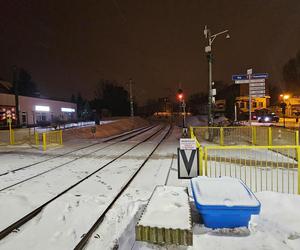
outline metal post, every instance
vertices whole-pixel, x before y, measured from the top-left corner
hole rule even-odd
[[[235,116],[234,121],[237,122],[237,107],[235,103],[234,108],[234,118]]]
[[[181,116],[183,116],[182,123],[183,121],[182,127],[183,125],[183,136],[186,137],[188,136],[188,130],[186,126],[186,104],[184,100],[184,98],[181,103],[183,115]]]
[[[9,131],[10,145],[13,145],[13,133],[11,124],[12,122],[11,117],[8,123],[9,125]]]
[[[257,138],[256,140],[257,136],[255,135],[257,135],[256,131],[256,127],[254,126],[255,127],[251,127],[252,133],[252,145],[256,145],[257,141]]]
[[[209,53],[208,53],[209,75],[209,88],[208,105],[208,125],[211,126],[212,126],[213,122],[212,113],[212,52],[211,52]],[[208,39],[209,45],[211,48],[211,35],[209,31],[208,35]]]
[[[199,147],[197,148],[199,152],[199,175],[202,176],[203,176],[203,171],[204,173],[203,168],[203,151],[202,147]]]
[[[248,75],[249,83],[249,126],[251,126],[251,119],[252,119],[251,115],[252,103],[251,88],[251,74]]]
[[[300,148],[298,145],[296,148],[297,155],[297,159],[298,175],[298,188],[297,192],[299,196],[300,194]]]
[[[268,146],[272,146],[273,139],[272,136],[272,129],[270,126],[268,129]]]
[[[46,132],[42,133],[43,145],[43,151],[46,151],[47,146],[46,139],[46,133],[44,133]]]
[[[63,143],[62,130],[59,130],[59,139],[61,146]]]
[[[183,128],[186,128],[186,105],[184,99],[182,103],[183,111]]]
[[[224,130],[222,126],[220,129],[220,146],[224,146]]]
[[[229,38],[228,30],[225,30],[212,35],[210,30],[205,25],[204,34],[206,39],[208,39],[208,46],[205,47],[205,51],[207,54],[208,62],[209,66],[208,71],[209,69],[209,85],[208,92],[209,90],[208,101],[208,124],[209,126],[213,125],[212,105],[212,44],[215,38],[220,35],[224,34],[228,34],[226,36],[226,38]]]
[[[18,128],[20,126],[19,104],[19,88],[18,84],[19,82],[18,78],[19,78],[18,74],[18,70],[16,66],[14,66],[12,67],[13,75],[13,85],[15,97],[15,102],[16,118],[16,124]]]
[[[130,99],[130,114],[132,118],[134,115],[134,105],[133,100],[132,85],[132,79],[129,79],[129,83]]]

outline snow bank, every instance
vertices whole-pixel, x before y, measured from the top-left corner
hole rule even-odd
[[[141,127],[149,125],[149,122],[139,117],[134,117],[132,118],[125,118],[114,121],[107,124],[99,125],[96,126],[96,129],[95,138],[100,138],[112,136],[118,134]],[[64,135],[64,140],[73,139],[74,137],[79,138],[94,138],[94,137],[91,131],[91,127],[86,127],[82,128],[74,129],[64,131],[63,137]]]

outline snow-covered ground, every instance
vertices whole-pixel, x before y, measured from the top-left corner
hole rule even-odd
[[[193,209],[194,226],[193,247],[159,246],[135,241],[135,225],[142,211],[154,189],[157,185],[164,185],[189,187],[189,180],[178,180],[176,152],[180,135],[180,129],[174,129],[173,133],[158,148],[105,217],[102,223],[93,234],[85,249],[111,249],[115,247],[126,250],[131,249],[227,249],[300,249],[300,196],[270,192],[259,192],[255,193],[262,205],[260,215],[252,217],[249,227],[233,230],[211,230],[200,224],[199,217]],[[0,241],[0,249],[10,250],[19,249],[60,249],[65,250],[74,248],[75,244],[96,220],[108,203],[154,147],[163,135],[158,135],[147,142],[136,147],[134,151],[115,161],[109,168],[105,169],[60,197],[54,202],[45,207],[36,217]],[[137,144],[144,136],[142,135],[129,141],[110,146],[102,149],[103,145],[94,146],[81,151],[43,163],[37,164],[26,170],[0,176],[0,186],[4,188],[25,178],[34,176],[41,172],[82,155],[87,154],[85,158],[69,163],[45,174],[33,178],[31,182],[25,182],[0,192],[0,231],[11,222],[19,218],[68,187],[106,163],[131,146]],[[15,149],[10,147],[0,152],[0,173],[18,168],[33,163],[47,159],[53,155],[34,152],[34,149]],[[91,144],[92,142],[76,140],[73,146],[55,149],[64,153],[71,149]]]

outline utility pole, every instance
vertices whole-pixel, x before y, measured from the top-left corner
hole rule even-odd
[[[15,100],[16,116],[16,126],[19,127],[20,125],[19,107],[19,90],[18,81],[19,83],[18,76],[18,70],[16,66],[14,66],[16,65],[12,66],[12,73],[13,87],[15,96]]]
[[[249,80],[249,126],[251,126],[252,114],[251,110],[252,108],[252,99],[251,84],[251,80],[253,71],[252,69],[248,69],[247,71],[247,75]]]
[[[133,99],[132,86],[133,82],[131,78],[129,80],[129,84],[130,100],[130,114],[132,118],[134,115],[134,103]]]
[[[212,84],[213,86],[212,79],[212,62],[213,58],[212,51],[212,46],[213,42],[217,36],[224,34],[226,34],[226,39],[230,38],[229,34],[227,33],[230,31],[226,30],[222,31],[212,35],[210,29],[207,28],[207,26],[205,26],[204,33],[205,38],[208,40],[208,43],[206,47],[205,48],[205,53],[207,54],[208,64],[209,77],[208,78],[209,87],[208,90],[209,91],[208,96],[208,124],[209,126],[213,125],[212,105]]]

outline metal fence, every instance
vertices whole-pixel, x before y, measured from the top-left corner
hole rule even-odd
[[[196,138],[198,142],[202,145],[213,144],[217,144],[222,146],[241,145],[259,145],[263,146],[282,145],[299,145],[299,132],[283,128],[269,127],[247,126],[241,127],[190,127],[190,131],[191,137]]]
[[[49,131],[41,133],[35,133],[35,142],[36,146],[42,145],[42,149],[45,151],[50,146],[55,146],[62,145],[63,143],[63,141],[62,130],[55,130],[53,131]]]
[[[240,178],[255,192],[267,190],[279,192],[300,194],[300,161],[299,132],[282,128],[249,126],[247,127],[190,127],[190,134],[196,141],[199,152],[200,174],[212,177],[228,176]]]
[[[0,144],[2,145],[6,145],[11,144],[9,145],[24,144],[30,144],[30,145],[34,143],[34,129],[26,128],[22,129],[18,129],[4,130],[0,130]]]
[[[52,130],[48,131],[40,132],[34,129],[27,128],[25,129],[18,129],[4,130],[0,130],[0,145],[9,145],[28,144],[32,146],[36,146],[38,149],[41,145],[43,150],[45,150],[50,146],[62,145],[63,143],[62,130]]]
[[[212,177],[228,176],[240,178],[242,180],[255,192],[267,190],[288,193],[296,193],[300,194],[300,164],[299,160],[300,154],[300,146],[206,146],[203,150],[202,164],[200,164],[200,172],[207,176]],[[292,155],[296,155],[296,159],[293,159]]]

